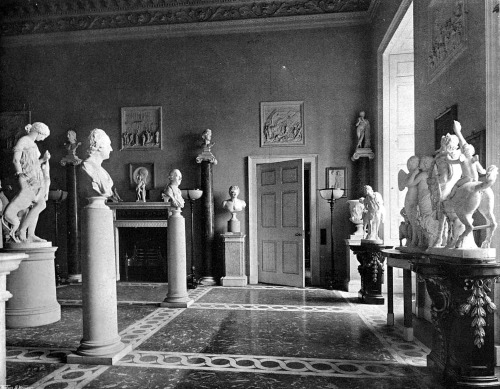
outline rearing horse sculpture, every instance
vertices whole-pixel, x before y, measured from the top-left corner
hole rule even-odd
[[[429,185],[433,198],[433,204],[436,208],[439,222],[439,238],[433,247],[441,247],[446,218],[451,226],[451,233],[446,248],[477,248],[472,236],[473,229],[486,228],[487,234],[481,245],[482,248],[490,248],[492,238],[497,226],[496,220],[493,213],[494,201],[494,195],[491,187],[496,181],[499,169],[493,165],[487,168],[485,178],[478,181],[470,181],[456,187],[455,186],[461,177],[462,171],[460,163],[449,158],[437,157],[429,179]],[[487,225],[474,228],[472,216],[477,209],[487,221]]]

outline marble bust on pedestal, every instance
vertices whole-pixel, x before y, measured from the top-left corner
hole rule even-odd
[[[229,188],[229,192],[230,198],[224,201],[222,205],[224,209],[230,212],[232,216],[228,223],[228,232],[236,233],[240,233],[240,223],[236,216],[238,212],[243,211],[246,207],[246,202],[236,197],[240,194],[240,190],[238,186],[233,185]]]

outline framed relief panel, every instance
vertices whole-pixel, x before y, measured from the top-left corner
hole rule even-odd
[[[144,107],[125,107],[121,108],[121,139],[122,145],[121,150],[150,150],[161,149],[162,139],[162,106],[146,106]]]
[[[130,188],[133,189],[137,187],[137,185],[141,178],[146,184],[145,188],[147,191],[155,188],[154,163],[146,163],[140,162],[142,163],[129,163],[130,184]]]
[[[328,188],[341,189],[346,190],[347,186],[347,173],[346,167],[327,167],[326,170],[326,187]]]
[[[300,101],[287,101],[283,102],[261,102],[260,109],[261,131],[260,137],[261,141],[260,147],[275,146],[301,146],[305,145],[304,110],[303,108],[304,104]]]

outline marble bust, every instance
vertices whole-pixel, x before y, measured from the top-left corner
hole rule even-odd
[[[179,186],[182,180],[182,176],[181,172],[177,169],[173,169],[170,173],[168,179],[169,177],[169,184],[165,188],[162,194],[164,201],[170,203],[178,209],[183,208],[185,203],[180,189],[179,190]]]
[[[93,129],[89,136],[89,143],[88,156],[82,164],[82,172],[84,173],[81,177],[86,197],[96,197],[96,196],[109,198],[113,196],[113,181],[108,173],[101,165],[103,161],[108,159],[112,150],[110,138],[107,135],[102,129]]]
[[[229,192],[230,198],[224,201],[223,201],[222,205],[225,210],[229,211],[232,215],[231,219],[228,222],[228,232],[240,232],[240,223],[236,216],[237,212],[243,211],[246,207],[246,202],[242,200],[237,198],[240,192],[239,186],[234,185],[229,188]]]

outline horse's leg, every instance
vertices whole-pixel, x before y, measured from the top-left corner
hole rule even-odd
[[[467,215],[462,214],[458,215],[457,215],[459,220],[462,222],[465,227],[465,229],[461,235],[459,236],[457,241],[455,245],[456,248],[462,248],[464,239],[470,234],[472,233],[473,229],[473,221],[472,214]]]
[[[437,238],[432,247],[441,247],[442,245],[444,228],[446,220],[446,217],[443,211],[441,214],[438,220],[439,224],[438,225],[438,231]]]
[[[490,248],[491,243],[494,233],[497,228],[497,224],[495,216],[493,212],[494,204],[493,195],[489,196],[490,192],[486,190],[483,195],[482,200],[477,210],[482,214],[486,221],[489,226],[487,229],[487,234],[484,240],[481,245],[481,248]]]

